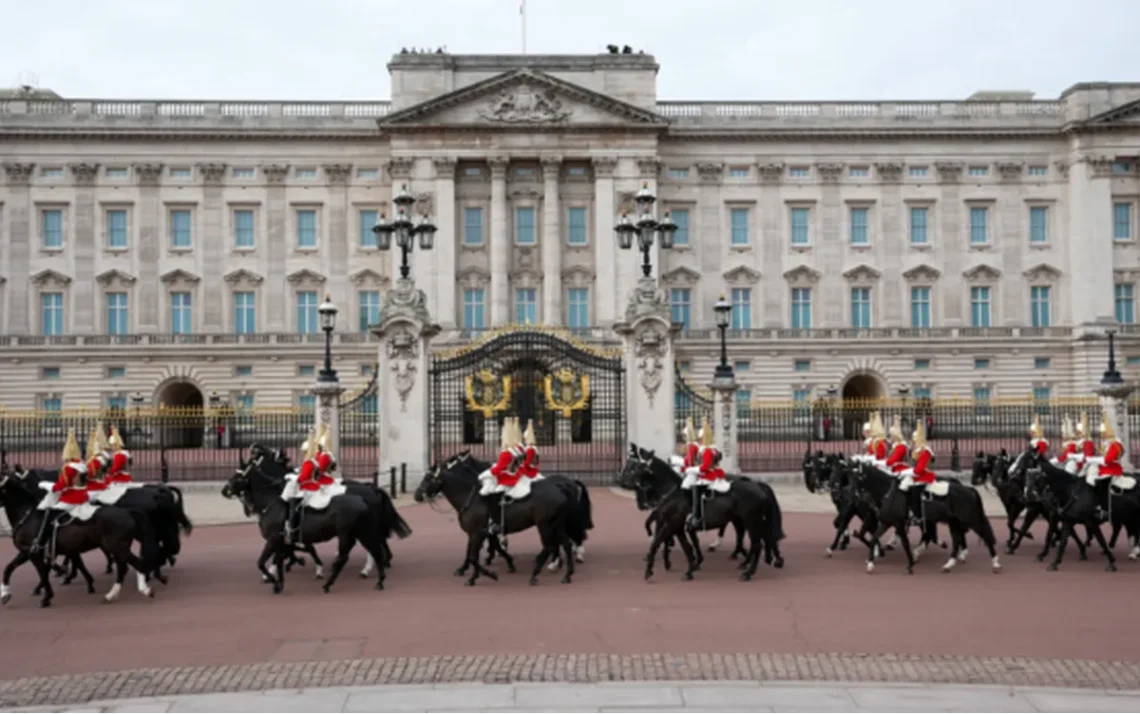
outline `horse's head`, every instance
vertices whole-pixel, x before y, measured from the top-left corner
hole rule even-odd
[[[254,511],[252,500],[252,472],[262,461],[264,456],[251,457],[248,461],[239,456],[239,467],[227,482],[222,486],[221,495],[228,500],[236,498],[241,501],[246,517],[250,516]],[[251,449],[251,454],[255,453],[254,449]]]
[[[971,478],[971,485],[976,487],[984,485],[987,481],[990,475],[992,456],[987,456],[983,451],[978,451],[972,463]]]
[[[432,464],[426,471],[420,483],[417,487],[413,495],[414,499],[417,503],[422,503],[434,499],[442,492],[443,486],[442,471],[443,467],[438,464]]]
[[[642,448],[631,442],[629,454],[619,477],[619,487],[635,491],[639,510],[649,510],[659,502],[664,492],[664,485],[670,477],[679,479],[675,471],[664,461],[657,457],[654,451]]]

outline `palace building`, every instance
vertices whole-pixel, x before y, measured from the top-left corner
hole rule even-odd
[[[680,367],[691,384],[707,383],[720,353],[712,306],[723,293],[735,306],[727,340],[744,398],[780,398],[805,402],[827,392],[852,397],[895,395],[988,399],[1087,395],[1104,367],[1103,329],[1119,322],[1122,365],[1130,379],[1140,367],[1140,344],[1132,340],[1140,295],[1140,84],[1081,83],[1054,99],[1037,99],[1029,92],[987,92],[947,101],[676,101],[657,97],[658,63],[648,54],[493,56],[401,53],[389,62],[391,100],[341,102],[75,99],[28,87],[0,94],[0,346],[0,402],[8,409],[66,409],[137,404],[197,405],[214,395],[241,407],[307,405],[324,349],[316,308],[327,293],[340,309],[332,354],[349,390],[368,384],[379,344],[369,330],[401,261],[399,250],[380,252],[372,227],[404,184],[439,228],[431,251],[412,250],[412,273],[442,331],[435,344],[452,345],[511,323],[562,326],[586,341],[617,342],[612,330],[640,273],[640,254],[619,249],[613,228],[635,192],[646,185],[679,226],[672,250],[653,249],[653,269],[672,302]]]

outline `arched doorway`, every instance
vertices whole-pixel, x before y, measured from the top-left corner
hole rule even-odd
[[[885,397],[885,387],[882,381],[875,375],[868,373],[856,373],[848,376],[842,385],[841,396],[843,403],[843,425],[844,439],[862,439],[862,426],[869,417],[874,400]]]
[[[194,383],[183,380],[173,380],[160,387],[153,402],[157,405],[163,405],[169,412],[161,417],[162,422],[159,429],[161,446],[168,448],[199,448],[203,445],[204,429],[204,400],[202,392]]]

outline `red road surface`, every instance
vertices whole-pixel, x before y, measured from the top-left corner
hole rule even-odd
[[[14,600],[0,611],[1,678],[157,667],[471,654],[713,652],[932,654],[1140,660],[1140,643],[1126,624],[1140,586],[1140,565],[1122,559],[1119,573],[1106,573],[1101,557],[1078,563],[1074,548],[1058,573],[1050,573],[1027,552],[1003,557],[1004,573],[991,575],[987,556],[970,535],[970,560],[951,575],[938,572],[945,554],[929,553],[911,577],[904,574],[900,555],[890,554],[872,576],[865,573],[862,549],[824,558],[824,546],[830,541],[829,516],[792,514],[786,518],[785,570],[762,567],[755,582],[741,583],[725,552],[711,554],[694,582],[680,582],[682,555],[676,550],[672,573],[660,567],[652,583],[641,580],[647,541],[633,501],[595,488],[595,529],[573,585],[561,585],[556,574],[544,573],[539,587],[529,587],[525,573],[510,575],[496,562],[502,580],[467,588],[451,573],[462,559],[463,541],[450,510],[441,514],[422,504],[403,511],[415,531],[410,540],[394,543],[395,563],[383,593],[356,576],[364,559],[358,551],[330,596],[322,594],[309,568],[291,573],[284,594],[274,597],[253,568],[261,544],[253,524],[198,529],[184,544],[184,554],[152,602],[138,594],[131,576],[119,603],[99,604],[110,576],[97,575],[98,595],[86,595],[81,584],[58,588],[54,607],[41,611],[30,593],[34,574],[28,566],[14,576]],[[510,546],[525,571],[536,551],[536,534],[514,535]],[[0,561],[12,557],[10,541],[0,546]],[[328,544],[320,550],[328,566],[333,552]],[[88,564],[102,566],[102,555],[92,555]]]

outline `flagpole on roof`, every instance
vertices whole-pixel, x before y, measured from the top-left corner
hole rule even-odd
[[[519,13],[520,11],[521,37],[521,51],[524,56],[527,52],[527,36],[526,13],[526,0],[520,0]]]

